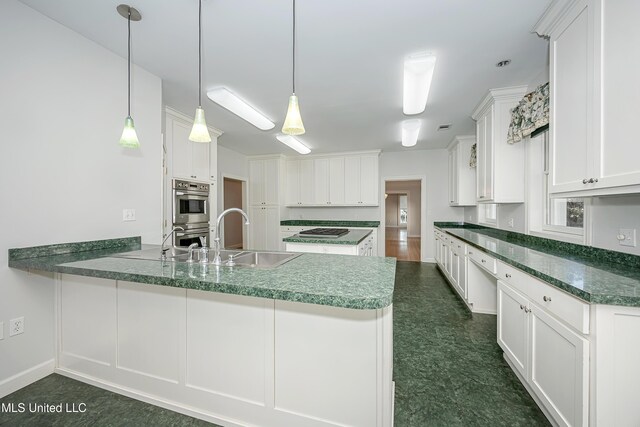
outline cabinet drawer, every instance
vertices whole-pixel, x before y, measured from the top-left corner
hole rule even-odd
[[[498,277],[526,295],[531,301],[540,307],[551,313],[578,331],[584,334],[589,334],[589,304],[528,274],[521,271],[504,263],[498,262]]]
[[[474,261],[475,263],[494,275],[496,275],[497,268],[496,265],[497,263],[495,259],[484,252],[476,248],[469,247],[467,253],[470,259]]]
[[[574,297],[562,291],[535,278],[530,279],[534,282],[530,286],[529,296],[531,301],[550,312],[577,330],[584,334],[589,334],[589,304],[585,303]]]
[[[462,241],[455,238],[450,237],[450,242],[451,248],[459,254],[464,254],[465,245]]]

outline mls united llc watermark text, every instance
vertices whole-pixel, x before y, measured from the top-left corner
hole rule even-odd
[[[59,403],[55,404],[45,403],[37,403],[31,402],[27,403],[21,402],[16,403],[0,403],[0,412],[5,413],[84,413],[87,409],[87,405],[84,403]]]

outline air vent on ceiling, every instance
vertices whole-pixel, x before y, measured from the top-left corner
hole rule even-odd
[[[442,131],[447,130],[451,128],[452,124],[442,124],[438,126],[437,131]]]

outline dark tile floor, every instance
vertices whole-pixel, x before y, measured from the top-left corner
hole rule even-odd
[[[398,262],[394,303],[394,377],[396,384],[395,427],[457,426],[549,426],[544,416],[502,358],[502,353],[495,341],[496,333],[495,315],[470,315],[433,265],[414,262]],[[53,374],[0,400],[0,404],[12,403],[87,403],[87,412],[79,414],[37,414],[0,412],[0,426],[160,426],[202,426],[211,424]]]
[[[496,317],[491,315],[470,314],[445,281],[434,264],[406,262],[398,262],[394,300],[394,378],[396,387],[395,410],[395,427],[451,426],[549,426],[548,421],[503,359],[501,350],[496,342]]]

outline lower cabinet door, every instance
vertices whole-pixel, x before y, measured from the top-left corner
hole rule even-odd
[[[248,243],[249,249],[258,250],[266,250],[266,214],[264,208],[260,206],[249,207],[250,225],[248,226],[249,236]]]
[[[529,375],[531,387],[560,426],[588,426],[589,371],[589,343],[585,338],[577,334],[535,305],[531,303],[530,322],[530,370]]]
[[[497,341],[514,367],[520,373],[523,378],[527,378],[528,331],[528,318],[526,310],[528,310],[528,302],[527,298],[520,294],[502,281],[497,281]]]

